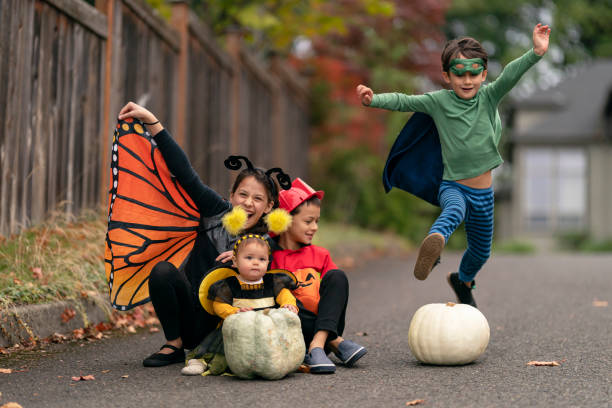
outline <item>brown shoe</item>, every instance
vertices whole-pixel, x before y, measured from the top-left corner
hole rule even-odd
[[[425,280],[433,268],[439,261],[440,256],[445,244],[445,240],[443,236],[437,233],[432,233],[425,238],[420,246],[414,270],[415,277],[420,280]]]

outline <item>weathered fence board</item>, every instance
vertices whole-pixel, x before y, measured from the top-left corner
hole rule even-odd
[[[177,138],[183,146],[203,181],[224,195],[228,193],[233,174],[224,168],[223,161],[228,154],[248,155],[256,165],[263,167],[282,166],[294,176],[305,176],[308,141],[308,121],[303,87],[287,79],[287,72],[274,70],[248,53],[238,38],[236,45],[225,50],[219,46],[207,28],[188,8],[186,2],[174,2],[172,25],[162,19],[141,0],[96,0],[96,9],[82,0],[0,0],[0,235],[9,235],[30,224],[39,222],[59,211],[68,216],[106,202],[109,146],[118,111],[129,100],[145,104]]]

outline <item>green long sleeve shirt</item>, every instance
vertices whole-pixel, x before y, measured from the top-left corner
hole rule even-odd
[[[467,100],[461,99],[451,90],[441,90],[419,95],[408,95],[400,93],[375,94],[370,106],[397,111],[422,112],[432,116],[439,134],[444,168],[443,180],[457,180],[475,177],[500,165],[503,161],[498,149],[501,133],[501,122],[498,111],[498,105],[503,98],[516,84],[524,73],[542,58],[531,49],[522,56],[509,63],[497,79],[490,84],[482,85],[474,98]]]

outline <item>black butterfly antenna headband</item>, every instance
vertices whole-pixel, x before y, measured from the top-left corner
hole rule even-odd
[[[254,169],[254,167],[248,158],[244,156],[235,156],[231,155],[233,156],[228,156],[228,157],[224,162],[225,167],[231,170],[239,170],[242,166],[242,162],[241,164],[240,159],[244,160],[245,163],[248,169]]]
[[[291,179],[289,175],[284,172],[281,168],[277,167],[268,170],[263,173],[269,178],[272,179],[272,175],[277,172],[276,178],[280,187],[285,190],[291,189]],[[236,156],[232,155],[227,158],[224,162],[225,167],[231,170],[238,170],[242,167],[241,158],[245,162],[247,169],[251,170],[255,170],[255,168],[247,157],[243,156]]]

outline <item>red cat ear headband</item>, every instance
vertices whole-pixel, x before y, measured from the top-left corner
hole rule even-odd
[[[324,196],[324,191],[316,191],[300,178],[296,178],[292,183],[290,189],[284,190],[279,193],[279,199],[280,207],[288,212],[292,211],[297,207],[314,196],[315,196],[321,200]]]

